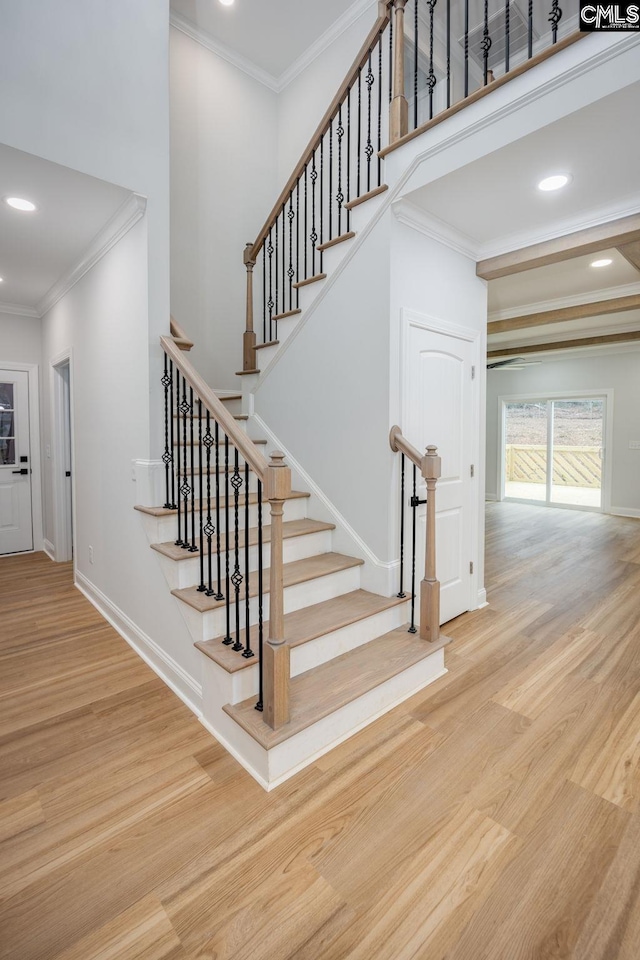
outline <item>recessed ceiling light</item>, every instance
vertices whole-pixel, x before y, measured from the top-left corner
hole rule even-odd
[[[32,212],[37,209],[36,205],[32,202],[26,199],[17,197],[4,197],[5,201],[10,207],[23,212]]]
[[[234,0],[220,0],[221,5],[230,6],[234,3]]]
[[[546,192],[558,190],[565,186],[570,182],[571,178],[569,175],[559,174],[550,176],[542,180],[538,184],[538,188],[542,191]]]
[[[0,283],[4,282],[4,278],[0,277]]]
[[[597,268],[609,266],[614,261],[610,258],[604,258],[602,259],[594,260],[589,266]]]

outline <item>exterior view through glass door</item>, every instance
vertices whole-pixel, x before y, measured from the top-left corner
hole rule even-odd
[[[603,433],[604,425],[605,403],[603,398],[547,400],[505,403],[504,444],[504,498],[595,509],[602,509]]]

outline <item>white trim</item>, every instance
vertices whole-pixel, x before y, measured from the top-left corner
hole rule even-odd
[[[251,765],[241,752],[234,747],[231,742],[202,715],[199,719],[209,734],[211,734],[215,739],[243,768],[267,793],[277,784],[272,784],[259,773],[255,767]]]
[[[17,316],[28,317],[39,319],[40,315],[36,309],[34,308],[18,304],[0,301],[0,313]]]
[[[197,682],[151,638],[147,635],[96,586],[80,572],[75,571],[75,585],[86,598],[159,677],[163,680],[194,714],[200,718],[202,713],[202,686]]]
[[[480,246],[473,238],[432,214],[428,213],[407,198],[402,198],[393,203],[392,208],[394,215],[399,222],[442,244],[472,260],[478,261]]]
[[[607,354],[612,353],[621,353],[636,352],[640,350],[640,341],[632,341],[626,342],[622,341],[617,343],[607,344],[596,344],[570,347],[565,349],[543,350],[527,353],[526,359],[539,358],[544,362],[552,362],[578,356]],[[517,349],[527,344],[516,344],[502,343],[490,345],[492,352],[498,352],[500,348],[509,349]],[[499,356],[491,357],[491,362],[499,361]],[[501,372],[499,369],[487,372]],[[542,341],[543,344],[551,341]],[[541,344],[533,344],[536,346]]]
[[[498,405],[497,457],[498,461],[498,500],[505,502],[505,475],[503,451],[505,431],[506,405],[511,402],[527,402],[581,399],[603,399],[605,403],[602,444],[604,453],[601,493],[601,507],[594,508],[587,506],[556,503],[545,501],[526,501],[508,497],[508,502],[528,502],[534,505],[557,507],[563,509],[577,509],[608,514],[612,512],[611,503],[613,472],[612,460],[613,446],[613,424],[614,390],[610,387],[567,391],[536,391],[513,395],[499,395],[497,399]]]
[[[355,0],[330,26],[327,30],[316,39],[280,76],[276,81],[278,94],[280,93],[321,55],[368,10],[377,5],[377,0]]]
[[[56,562],[69,562],[75,555],[75,532],[76,528],[75,515],[76,492],[75,485],[75,464],[72,349],[68,348],[50,360],[50,369],[49,384],[51,396],[51,430],[52,450],[50,479],[52,486],[54,549],[54,554]],[[66,429],[63,418],[65,411],[63,378],[58,368],[68,364],[69,372],[69,433],[71,484],[71,516],[68,511],[65,484],[66,478],[62,476],[64,466],[64,452]]]
[[[43,550],[51,560],[55,562],[55,549],[53,544],[49,540],[45,538],[43,541]]]
[[[514,339],[503,339],[496,342],[489,331],[488,340],[488,347],[492,352],[502,349],[508,350],[554,343],[558,343],[566,341],[568,335],[572,341],[587,340],[593,336],[637,332],[639,328],[638,321],[628,323],[622,323],[590,328],[582,328],[571,335],[570,331],[560,332],[537,337],[530,337],[524,340]],[[522,334],[523,330],[515,330],[511,332],[515,338],[518,333]],[[609,346],[609,344],[593,344],[590,346]],[[505,337],[505,333],[493,335]],[[567,349],[579,349],[579,342],[577,347]],[[491,363],[497,358],[492,357]]]
[[[490,605],[487,599],[486,588],[478,589],[477,596],[477,605],[476,609],[481,609],[489,606]]]
[[[218,40],[212,35],[195,24],[187,18],[171,10],[170,19],[170,25],[188,37],[192,40],[276,93],[279,92],[279,84],[277,78]]]
[[[76,285],[79,281],[144,215],[146,207],[146,199],[138,194],[132,193],[90,243],[76,264],[54,284],[37,305],[38,315],[42,317],[64,296]]]
[[[519,305],[490,312],[488,316],[488,322],[493,322],[510,319],[516,317],[587,304],[597,303],[601,301],[640,294],[640,282],[636,282],[613,287],[600,289],[596,291]]]
[[[39,365],[0,360],[0,368],[28,373],[29,405],[29,431],[31,482],[32,539],[34,552],[44,549],[43,505],[42,498],[42,468],[40,422]]]
[[[608,512],[612,515],[621,517],[634,518],[640,518],[640,509],[636,508],[630,508],[612,507]]]

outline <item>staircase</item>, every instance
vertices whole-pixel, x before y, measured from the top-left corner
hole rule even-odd
[[[220,548],[215,540],[211,557],[214,574],[220,557],[224,592],[228,557],[233,567],[235,547],[248,564],[248,591],[244,580],[231,603],[198,589],[206,539],[198,533],[195,551],[178,543],[178,506],[137,506],[153,551],[183,615],[194,644],[202,655],[203,723],[267,790],[273,787],[445,672],[443,656],[445,637],[432,644],[407,630],[409,597],[383,597],[362,589],[359,581],[364,560],[332,551],[333,524],[308,517],[309,493],[291,489],[283,500],[282,535],[282,576],[283,631],[290,658],[289,721],[273,730],[256,707],[260,686],[260,651],[255,630],[261,616],[266,623],[270,614],[271,524],[258,525],[258,493],[253,482],[248,493],[238,495],[237,529],[235,523],[235,494],[229,497],[229,516],[224,495],[209,505],[213,516],[218,508],[221,521]],[[194,470],[191,474],[191,444],[188,438],[186,476],[192,478],[193,518],[199,532],[208,507],[198,465],[207,452],[197,428],[193,451]],[[246,438],[251,419],[240,414],[240,395],[220,398],[239,432]],[[262,542],[262,591],[260,595],[258,542]],[[183,350],[191,348],[185,336],[174,338]],[[228,624],[235,643],[225,645]],[[267,442],[259,438],[250,442],[263,449]],[[242,624],[236,635],[236,607]],[[174,448],[174,463],[184,451]],[[248,638],[252,656],[246,656]]]

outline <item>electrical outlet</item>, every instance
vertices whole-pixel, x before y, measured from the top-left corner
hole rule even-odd
[[[640,450],[640,440],[630,440],[629,443],[629,449]]]
[[[93,547],[89,545],[89,561],[92,565],[94,561],[94,554]]]

